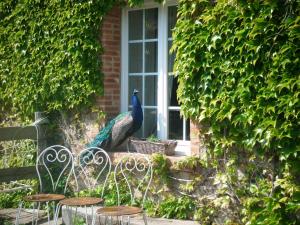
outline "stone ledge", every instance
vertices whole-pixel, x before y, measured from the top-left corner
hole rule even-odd
[[[110,157],[113,164],[115,164],[118,158],[120,158],[129,154],[133,154],[135,153],[121,152],[108,152],[108,154]],[[166,157],[170,163],[172,165],[177,162],[183,159],[188,156],[177,155],[173,155],[175,156],[166,156]],[[151,156],[150,154],[149,157]]]

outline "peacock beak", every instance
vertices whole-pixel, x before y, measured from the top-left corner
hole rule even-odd
[[[136,89],[134,89],[133,94],[136,94],[140,92]]]

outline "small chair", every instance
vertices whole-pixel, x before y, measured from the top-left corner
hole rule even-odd
[[[96,215],[100,218],[101,216],[105,216],[105,225],[110,217],[111,224],[114,217],[123,224],[123,218],[127,216],[128,224],[130,224],[130,217],[133,217],[142,214],[145,225],[147,225],[147,220],[146,215],[143,208],[144,204],[150,184],[152,180],[152,164],[150,160],[146,155],[137,153],[129,153],[121,158],[121,159],[117,164],[114,171],[114,179],[116,184],[117,194],[117,198],[118,206],[113,206],[100,208],[96,211]],[[123,181],[127,190],[127,187],[129,192],[130,198],[130,205],[121,205],[120,192],[120,185]],[[135,206],[137,202],[139,195],[142,199],[140,207]],[[142,185],[146,185],[143,194]],[[92,221],[96,221],[95,217]],[[119,220],[121,217],[121,221]]]
[[[74,159],[72,154],[69,149],[63,146],[58,145],[54,145],[47,148],[42,151],[38,156],[36,162],[36,169],[39,180],[40,193],[24,197],[20,203],[16,217],[16,225],[18,225],[21,211],[22,207],[24,201],[33,203],[33,211],[32,224],[38,224],[39,212],[41,204],[46,204],[47,208],[48,218],[48,224],[50,224],[50,211],[49,202],[54,203],[54,214],[56,213],[56,209],[55,202],[59,201],[65,198],[67,187],[71,174],[74,174]],[[56,194],[60,189],[64,189],[60,191],[64,194]]]
[[[66,198],[62,200],[58,203],[58,208],[57,212],[59,212],[59,209],[63,206],[65,206],[69,216],[70,221],[74,224],[76,219],[78,207],[85,207],[85,214],[86,224],[88,224],[88,216],[87,207],[91,207],[92,213],[92,219],[94,212],[94,206],[101,204],[103,201],[103,195],[104,191],[109,175],[111,171],[111,161],[108,155],[103,149],[95,147],[91,147],[81,151],[77,158],[76,175],[79,186],[83,186],[83,188],[88,190],[90,195],[93,190],[102,183],[103,185],[100,197],[80,197]],[[74,217],[72,220],[72,207],[76,208]],[[55,223],[57,221],[58,213],[56,215]],[[79,193],[79,187],[77,191]],[[81,185],[79,184],[81,180]]]

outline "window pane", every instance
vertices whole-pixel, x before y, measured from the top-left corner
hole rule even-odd
[[[157,72],[157,42],[146,42],[145,45],[145,72]]]
[[[156,106],[157,104],[157,76],[147,75],[149,76],[145,76],[145,105],[148,106]]]
[[[187,120],[186,121],[186,140],[190,140],[190,119],[189,119]]]
[[[142,40],[143,38],[143,33],[142,35],[143,29],[143,10],[137,10],[135,11],[131,11],[127,14],[129,14],[129,40]]]
[[[183,138],[183,120],[180,116],[180,112],[178,111],[171,111],[170,109],[169,114],[169,139],[182,140]]]
[[[176,23],[177,17],[177,6],[172,6],[168,8],[168,37],[171,38],[172,36],[172,30],[174,27]]]
[[[158,15],[158,9],[156,8],[152,9],[146,9],[145,12],[145,39],[155,39],[157,38],[157,34],[158,26],[157,27],[158,21],[157,23]]]
[[[177,78],[172,75],[173,76],[168,76],[168,100],[169,106],[179,106],[179,104],[177,98],[177,94],[176,92],[178,87],[178,83]]]
[[[131,104],[131,97],[133,93],[133,90],[136,89],[139,91],[138,95],[139,101],[140,99],[141,104],[143,104],[142,93],[143,93],[142,76],[129,76],[129,81],[128,98],[128,102],[130,106]]]
[[[143,50],[142,43],[130,43],[129,46],[129,73],[138,73],[142,72],[142,59],[143,55],[142,52]]]
[[[144,109],[144,137],[146,138],[153,134],[155,136],[157,136],[157,110],[155,109]]]
[[[170,53],[170,50],[172,46],[172,41],[168,41],[168,72],[173,72],[174,63],[176,54],[173,52],[174,53]]]

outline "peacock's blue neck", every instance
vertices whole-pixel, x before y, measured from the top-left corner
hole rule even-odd
[[[131,102],[133,107],[132,111],[132,115],[134,122],[134,123],[141,124],[143,120],[143,114],[140,102],[137,96],[135,95],[137,94],[134,94],[131,99]]]

